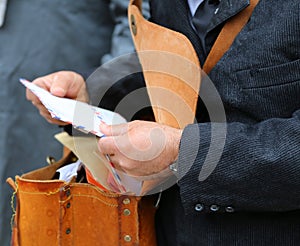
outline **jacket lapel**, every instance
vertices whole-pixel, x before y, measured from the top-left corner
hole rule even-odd
[[[151,13],[152,17],[151,20],[155,23],[163,26],[170,29],[181,33],[185,35],[191,42],[199,58],[199,62],[205,60],[203,48],[201,44],[200,40],[197,34],[192,27],[190,21],[190,12],[187,0],[150,0],[151,8]],[[218,12],[216,14],[213,18],[211,23],[207,29],[212,30],[227,20],[241,11],[249,5],[250,1],[248,0],[221,0]]]
[[[249,6],[250,2],[250,0],[221,0],[219,7],[210,24],[208,27],[208,31],[210,31],[217,27],[219,25],[223,23],[240,12],[248,6]]]

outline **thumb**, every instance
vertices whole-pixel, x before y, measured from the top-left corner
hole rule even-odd
[[[73,99],[74,99],[78,96],[82,86],[84,85],[84,81],[82,77],[78,74],[73,72],[66,72],[62,71],[54,74],[52,84],[50,88],[50,91],[53,95],[61,97],[67,97]]]
[[[68,85],[69,82],[65,82],[69,79],[63,73],[57,72],[42,77],[36,78],[36,79],[32,81],[32,83],[48,91],[52,94],[56,96],[63,97],[65,97],[67,90],[69,86]]]
[[[128,130],[128,123],[115,125],[108,125],[104,122],[101,122],[100,126],[99,128],[102,133],[107,136],[116,136],[125,134]]]

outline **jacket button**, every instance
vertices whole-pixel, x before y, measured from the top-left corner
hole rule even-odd
[[[219,206],[217,205],[211,205],[210,210],[214,212],[217,212],[219,210]]]
[[[194,208],[196,210],[194,211],[201,212],[204,208],[205,207],[201,204],[196,204]]]
[[[226,212],[230,213],[234,212],[234,208],[231,206],[227,206],[225,209]]]

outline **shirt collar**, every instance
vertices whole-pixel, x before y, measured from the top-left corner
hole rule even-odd
[[[198,7],[204,0],[188,0],[188,4],[190,9],[191,14],[192,14],[193,17]]]

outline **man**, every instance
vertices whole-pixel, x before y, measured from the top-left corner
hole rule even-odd
[[[300,5],[298,1],[269,1],[261,0],[254,10],[248,22],[236,38],[230,48],[211,71],[209,75],[220,95],[225,108],[227,123],[221,122],[227,128],[225,144],[221,157],[213,171],[206,179],[200,180],[199,176],[211,143],[212,128],[215,122],[211,122],[203,104],[199,103],[197,111],[203,113],[198,123],[189,125],[181,130],[150,122],[136,121],[117,126],[108,126],[103,124],[99,127],[107,137],[99,139],[99,148],[102,153],[111,155],[113,163],[129,174],[141,176],[156,174],[167,168],[178,158],[178,170],[192,164],[186,175],[181,178],[177,184],[162,193],[159,210],[156,217],[158,245],[297,245],[300,238],[299,210],[300,206],[299,177],[300,161],[299,157],[300,147],[300,76],[298,72],[300,65],[299,13]],[[192,42],[202,66],[223,24],[250,4],[248,0],[209,1],[151,0],[151,20],[162,26],[184,34]],[[161,149],[155,151],[142,162],[138,162],[137,146],[151,150],[151,140],[161,141],[163,135],[165,143]],[[67,92],[74,81],[70,78],[59,83],[53,83],[48,87],[39,79],[34,82],[45,87],[58,96],[66,96],[55,92],[60,88]],[[193,3],[200,9],[200,15],[196,13]],[[28,94],[29,99],[38,102],[32,95]],[[76,80],[83,88],[85,82]],[[205,85],[200,91],[205,94]],[[189,155],[196,155],[194,161]],[[78,94],[81,89],[73,93]]]

